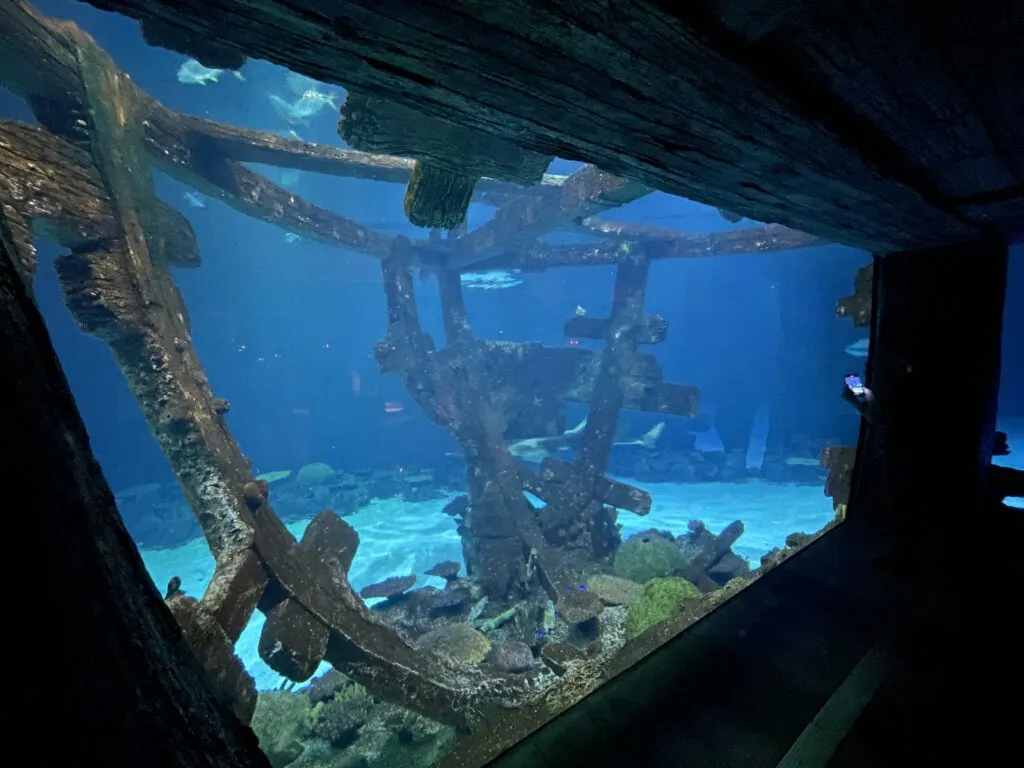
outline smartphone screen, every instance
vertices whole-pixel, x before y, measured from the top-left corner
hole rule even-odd
[[[855,396],[860,397],[864,395],[866,390],[860,377],[855,374],[847,374],[845,377],[845,382],[847,387]]]

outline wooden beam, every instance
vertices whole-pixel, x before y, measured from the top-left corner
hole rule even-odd
[[[576,219],[592,216],[627,203],[649,194],[652,190],[640,184],[616,177],[591,166],[587,166],[573,173],[562,186],[557,201],[551,201],[542,195],[524,196],[512,201],[497,211],[493,219],[459,239],[455,246],[455,252],[448,257],[446,268],[461,269],[501,252],[533,240],[542,235],[555,230],[566,228]]]
[[[590,162],[610,173],[762,221],[781,223],[830,240],[883,253],[982,237],[981,227],[966,220],[917,172],[897,140],[875,124],[871,140],[864,137],[866,120],[850,120],[841,95],[808,85],[811,76],[766,64],[761,43],[751,43],[702,3],[671,6],[651,0],[612,8],[582,1],[566,6],[531,0],[484,5],[468,0],[443,3],[357,0],[333,3],[329,14],[308,2],[303,10],[280,0],[94,0],[93,5],[178,28],[164,43],[188,50],[190,40],[214,39],[249,55],[265,58],[321,80],[339,83],[511,140],[535,151]],[[867,71],[882,76],[862,51],[845,62],[851,72]],[[980,13],[963,0],[946,12],[974,20]],[[1008,80],[1006,95],[1023,102],[1022,86]],[[828,73],[813,72],[828,85]]]
[[[12,590],[5,610],[15,632],[21,626],[20,664],[13,667],[11,683],[26,693],[17,727],[32,740],[52,738],[52,731],[35,715],[53,704],[54,691],[59,691],[63,740],[74,745],[75,758],[115,768],[143,765],[191,768],[269,768],[270,764],[260,750],[255,735],[234,716],[227,702],[219,700],[209,685],[209,679],[147,573],[138,550],[121,522],[112,492],[90,448],[88,436],[38,310],[14,264],[8,244],[0,240],[0,360],[4,371],[18,371],[0,382],[2,432],[16,440],[18,449],[7,453],[4,469],[32,502],[32,515],[9,515],[6,531],[11,541],[29,542],[36,577]]]

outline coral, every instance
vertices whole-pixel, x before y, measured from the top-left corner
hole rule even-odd
[[[352,683],[336,691],[333,698],[319,705],[311,730],[313,736],[328,742],[333,746],[341,748],[353,743],[359,735],[359,731],[369,718],[374,701],[362,686]]]
[[[467,624],[461,623],[440,627],[425,634],[416,641],[417,649],[434,653],[438,655],[473,664],[482,661],[490,650],[490,643],[484,635]]]
[[[297,473],[296,482],[301,485],[306,486],[314,486],[323,484],[330,480],[334,474],[334,470],[330,465],[320,462],[303,465]]]
[[[332,667],[323,675],[311,681],[305,690],[312,704],[331,699],[340,690],[351,683],[347,676]]]
[[[677,547],[671,540],[654,531],[645,531],[630,537],[621,545],[614,559],[614,572],[616,576],[643,584],[653,579],[668,576],[673,573],[677,565],[679,555]]]
[[[640,598],[643,592],[643,586],[634,581],[610,575],[597,574],[591,577],[587,583],[588,590],[595,595],[606,605],[621,605],[628,606]]]
[[[259,740],[260,746],[274,768],[282,768],[297,759],[302,753],[304,748],[302,742],[310,737],[318,709],[321,705],[313,706],[306,695],[283,691],[259,693],[251,725]]]
[[[629,607],[626,626],[628,639],[632,639],[656,624],[674,617],[680,613],[680,604],[683,599],[700,595],[699,590],[692,584],[683,578],[658,578],[647,583],[640,598]]]

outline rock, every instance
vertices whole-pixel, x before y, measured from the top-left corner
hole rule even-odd
[[[471,664],[481,663],[491,649],[490,643],[484,635],[467,624],[459,623],[438,628],[427,633],[418,639],[415,644],[417,649]]]
[[[643,586],[632,580],[608,575],[598,574],[590,578],[587,583],[588,590],[595,595],[607,606],[622,605],[627,607],[637,600],[643,594]]]
[[[493,647],[485,659],[487,663],[502,671],[515,673],[526,671],[536,666],[537,662],[529,646],[524,643],[516,641],[509,641]]]
[[[569,664],[586,658],[585,652],[568,643],[554,643],[543,646],[541,653],[541,659],[556,675],[564,675]]]
[[[597,617],[604,611],[604,605],[598,596],[588,591],[577,591],[564,596],[558,601],[557,608],[558,614],[567,624],[574,625],[581,624]]]

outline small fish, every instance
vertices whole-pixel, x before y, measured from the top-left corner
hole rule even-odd
[[[545,437],[524,438],[508,443],[508,450],[514,456],[522,460],[537,463],[548,457],[557,457],[559,452],[571,450],[580,443],[587,422],[586,418],[574,427],[560,435]],[[612,445],[619,446],[639,445],[649,450],[655,450],[665,427],[665,422],[660,422],[638,439],[615,441]]]
[[[744,217],[742,215],[726,210],[727,209],[718,208],[717,210],[720,215],[727,221],[731,223],[737,223],[741,221]]]
[[[848,355],[856,357],[867,357],[869,353],[869,338],[862,338],[846,346],[844,350]]]
[[[205,85],[209,82],[218,82],[220,75],[228,70],[210,68],[206,67],[194,59],[187,59],[179,68],[177,72],[177,81],[184,84],[192,84]],[[246,80],[240,71],[231,70],[232,75],[242,81]]]
[[[583,317],[587,316],[587,309],[580,305],[577,305],[575,309],[575,315],[579,317]]]
[[[284,235],[284,239],[286,243],[292,244],[297,242],[301,240],[301,236],[293,232],[289,232]]]
[[[206,208],[206,202],[204,197],[198,193],[193,191],[187,191],[182,196],[185,201],[190,207],[197,208]]]
[[[469,289],[497,290],[511,288],[521,284],[522,280],[518,278],[519,270],[494,270],[480,273],[467,272],[460,275],[460,279],[463,285]]]

